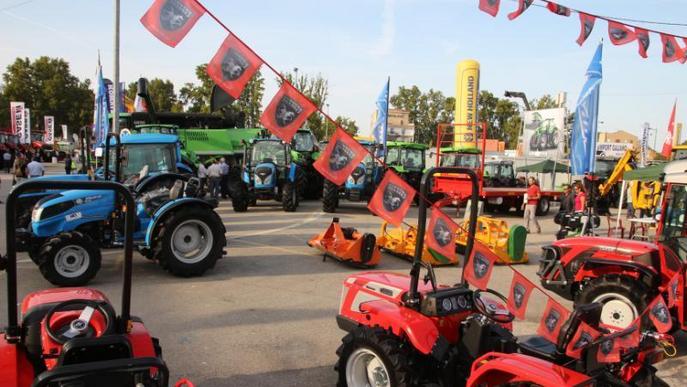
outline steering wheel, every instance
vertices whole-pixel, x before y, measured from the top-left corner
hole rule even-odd
[[[45,318],[45,329],[50,338],[59,344],[63,344],[76,337],[86,337],[88,338],[101,336],[103,333],[111,331],[116,317],[113,310],[105,307],[106,304],[84,299],[74,299],[59,303],[49,310]],[[79,309],[74,306],[81,306],[83,307],[79,316],[66,323],[60,325],[56,328],[51,324],[52,318],[57,312],[72,312]],[[105,319],[105,328],[98,333],[91,322],[93,315],[96,310]]]
[[[499,293],[491,289],[487,289],[485,290],[475,290],[473,293],[473,304],[479,313],[480,313],[491,320],[497,323],[511,323],[516,317],[507,309],[507,299]],[[486,295],[488,294],[499,299],[496,300]]]

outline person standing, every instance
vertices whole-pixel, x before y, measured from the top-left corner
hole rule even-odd
[[[43,176],[45,172],[44,168],[41,162],[40,161],[40,156],[36,156],[26,167],[26,171],[29,179],[35,178],[38,177]]]
[[[201,161],[198,168],[197,175],[200,181],[200,186],[199,193],[200,191],[203,197],[205,193],[205,189],[207,182],[207,169],[203,163]]]
[[[216,158],[207,170],[207,176],[209,180],[209,188],[210,194],[213,198],[217,199],[220,193],[221,172],[221,168],[218,160]]]
[[[70,175],[72,170],[72,159],[70,154],[68,153],[67,153],[64,160],[65,166],[65,173],[68,175]]]
[[[527,202],[525,205],[524,217],[526,230],[530,234],[530,223],[533,223],[537,230],[537,233],[541,233],[541,228],[537,220],[536,216],[536,212],[538,205],[539,200],[541,196],[541,192],[537,180],[533,177],[529,177],[528,181],[529,185],[527,192]]]
[[[572,191],[571,185],[565,183],[563,194],[561,197],[560,212],[565,213],[570,213],[574,212],[575,195]]]
[[[220,169],[221,177],[220,181],[221,195],[223,199],[229,198],[228,192],[229,170],[230,168],[223,156],[220,160]]]
[[[14,181],[12,182],[15,184],[22,182],[26,177],[26,165],[24,153],[18,152],[14,161],[13,166]]]
[[[5,151],[3,154],[3,159],[4,167],[6,170],[9,174],[12,167],[12,160],[11,162],[12,156],[9,150],[5,150]]]

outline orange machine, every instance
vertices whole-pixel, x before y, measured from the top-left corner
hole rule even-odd
[[[309,246],[321,250],[324,254],[323,259],[330,257],[338,260],[342,262],[356,267],[369,268],[376,266],[381,258],[381,254],[376,244],[376,239],[375,235],[368,233],[362,234],[352,227],[346,228],[341,227],[339,223],[339,218],[335,217],[329,227],[322,233],[312,238],[307,242]]]
[[[405,228],[401,226],[388,229],[388,223],[384,222],[381,227],[380,235],[377,240],[377,244],[380,249],[394,255],[405,259],[412,260],[415,253],[417,231],[415,227],[409,226]],[[422,261],[433,266],[454,265],[459,263],[457,256],[450,257],[446,257],[430,249],[425,244],[422,254]]]

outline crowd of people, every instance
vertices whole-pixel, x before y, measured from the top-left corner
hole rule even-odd
[[[230,167],[223,156],[222,158],[213,160],[204,164],[205,163],[200,163],[198,168],[197,175],[200,181],[203,191],[207,186],[207,191],[211,197],[219,199],[220,195],[224,199],[229,198],[229,179]]]

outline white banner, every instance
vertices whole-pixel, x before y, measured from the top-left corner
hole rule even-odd
[[[642,133],[640,141],[640,165],[642,168],[646,166],[647,162],[648,148],[648,143],[649,131],[650,127],[649,123],[644,123],[642,130]]]
[[[524,125],[523,136],[524,154],[527,156],[544,157],[554,159],[563,156],[565,147],[564,135],[564,131],[566,108],[556,108],[550,109],[530,111],[525,111],[524,116]]]
[[[24,102],[10,102],[11,118],[11,128],[12,134],[18,135],[17,136],[19,144],[23,138],[25,130],[25,109]]]
[[[66,124],[62,124],[61,126],[62,134],[63,141],[68,141],[68,127]]]
[[[54,144],[54,116],[44,116],[44,131],[43,142],[46,144],[50,144],[50,145]]]
[[[31,116],[29,107],[24,109],[25,115],[25,128],[24,132],[23,141],[21,141],[21,143],[26,144],[31,144],[32,141],[31,136]]]
[[[632,143],[613,143],[608,142],[604,143],[597,143],[596,152],[596,158],[599,160],[618,160],[623,157],[627,149],[631,148],[633,146]]]

